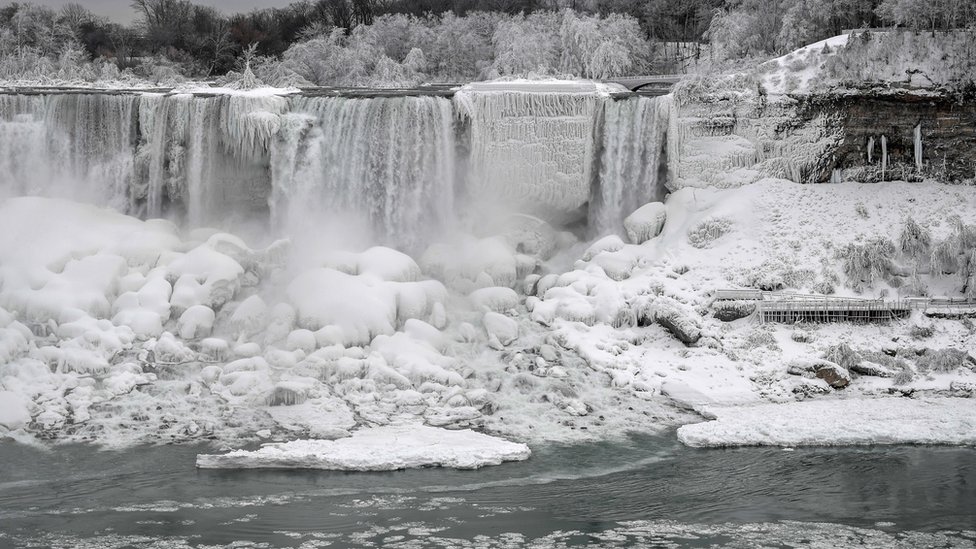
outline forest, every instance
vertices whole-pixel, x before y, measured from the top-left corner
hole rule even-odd
[[[898,27],[918,32],[970,28],[976,25],[976,4],[970,0],[707,0],[300,0],[286,7],[231,14],[184,0],[133,0],[137,23],[124,25],[97,16],[79,3],[57,10],[28,3],[10,3],[0,7],[0,80],[11,82],[147,82],[173,84],[188,80],[233,81],[247,67],[264,83],[281,86],[359,86],[404,87],[426,82],[459,82],[516,75],[556,75],[599,79],[628,74],[654,74],[699,71],[783,53],[852,28]]]

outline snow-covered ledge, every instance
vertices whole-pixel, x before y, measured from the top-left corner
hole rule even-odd
[[[278,444],[269,444],[256,451],[239,450],[220,455],[197,455],[197,468],[249,469],[258,468],[347,470],[354,471],[385,471],[425,467],[448,467],[460,469],[475,469],[508,461],[527,460],[531,453],[528,446],[468,430],[450,430],[419,425],[399,425],[360,429],[350,437],[334,441],[322,440],[299,440]]]

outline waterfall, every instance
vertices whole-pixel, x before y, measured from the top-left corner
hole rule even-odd
[[[671,98],[616,97],[618,89],[599,84],[570,82],[472,84],[457,92],[453,100],[436,96],[377,97],[367,98],[282,96],[262,94],[106,93],[0,94],[0,190],[5,194],[42,194],[106,204],[127,214],[232,230],[255,226],[264,235],[269,225],[281,234],[322,233],[323,222],[357,244],[382,243],[415,250],[465,216],[474,224],[515,213],[536,214],[563,226],[588,216],[591,230],[619,232],[622,218],[646,202],[662,199],[677,163],[676,106]]]
[[[132,186],[138,203],[145,202],[144,212],[136,207],[132,209],[149,217],[185,215],[192,225],[244,222],[255,213],[266,215],[268,194],[271,186],[268,169],[270,143],[279,130],[280,113],[287,109],[287,99],[278,97],[219,96],[201,98],[186,94],[164,95],[147,94],[141,97],[140,116],[142,141],[136,155],[138,176]]]
[[[608,94],[600,94],[593,88],[549,86],[538,91],[527,91],[519,87],[502,84],[470,84],[455,94],[454,101],[458,113],[470,126],[470,159],[466,185],[473,201],[497,207],[504,211],[519,211],[551,218],[580,208],[589,201],[594,153],[596,116]]]
[[[873,136],[869,136],[867,143],[867,162],[869,165],[873,163],[873,156],[875,144],[875,140]]]
[[[622,234],[622,219],[645,203],[663,200],[667,191],[665,184],[672,178],[677,137],[671,127],[677,117],[675,103],[671,96],[650,98],[637,98],[605,102],[603,113],[599,184],[595,186],[589,210],[590,231],[600,235],[612,233]]]
[[[451,104],[447,99],[435,97],[329,98],[294,98],[290,113],[282,116],[280,132],[271,149],[273,188],[271,202],[272,226],[286,231],[297,224],[304,227],[308,220],[350,216],[367,222],[375,240],[408,248],[416,247],[433,231],[445,227],[451,217],[454,200],[454,139]]]
[[[52,95],[0,95],[0,169],[11,185],[8,189],[19,194],[35,194],[91,200],[125,210],[133,168],[133,145],[137,129],[137,97],[129,95],[75,93]]]

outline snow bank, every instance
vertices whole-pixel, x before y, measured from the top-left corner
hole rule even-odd
[[[963,398],[883,398],[879,399],[828,399],[778,404],[764,404],[742,407],[707,407],[707,412],[717,417],[715,421],[683,426],[678,429],[678,438],[687,445],[698,447],[749,446],[823,446],[879,444],[976,444],[976,400]]]
[[[238,450],[222,455],[197,455],[196,467],[233,469],[248,468],[299,468],[362,471],[385,471],[424,467],[448,467],[462,469],[475,469],[489,465],[497,465],[505,461],[519,461],[528,459],[530,452],[528,446],[468,430],[449,430],[418,425],[403,425],[360,429],[350,437],[333,441],[323,440],[299,440],[281,444],[272,444],[255,451]]]

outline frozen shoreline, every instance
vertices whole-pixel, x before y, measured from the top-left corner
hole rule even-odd
[[[888,444],[973,445],[976,441],[976,402],[969,398],[840,398],[784,403],[769,403],[738,407],[707,407],[706,411],[717,419],[680,427],[677,432],[680,441],[691,447],[767,446],[834,446]]]

